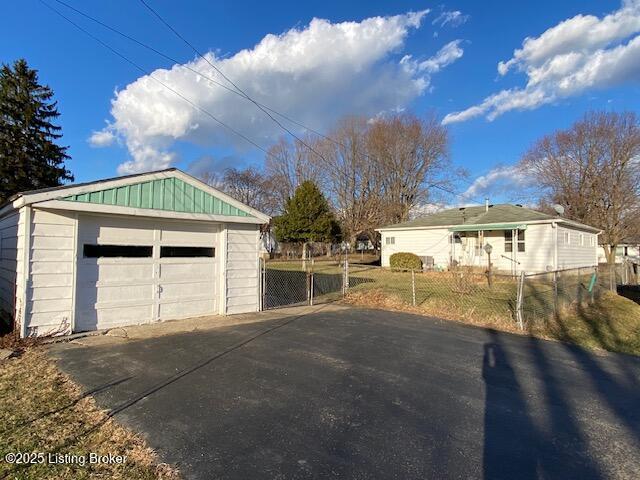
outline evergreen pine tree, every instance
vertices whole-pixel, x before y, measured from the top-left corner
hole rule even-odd
[[[274,219],[275,232],[278,241],[291,242],[328,242],[336,238],[339,233],[339,227],[326,199],[316,185],[311,181],[304,181],[296,190],[293,197],[288,200],[283,215]]]
[[[60,115],[57,110],[57,102],[52,100],[53,94],[51,89],[38,83],[37,71],[29,68],[25,59],[19,59],[12,66],[3,64],[0,70],[0,203],[6,201],[9,197],[17,192],[61,185],[65,181],[72,181],[74,177],[64,165],[64,161],[70,158],[66,153],[67,147],[57,145],[55,141],[62,137],[60,127],[52,123]]]

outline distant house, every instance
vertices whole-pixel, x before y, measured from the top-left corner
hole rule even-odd
[[[627,239],[617,246],[616,253],[616,263],[621,263],[626,259],[627,259],[635,263],[640,263],[640,238],[638,239]],[[607,263],[607,259],[604,247],[601,245],[598,249],[598,263]]]
[[[560,217],[543,213],[517,205],[505,204],[487,205],[449,209],[406,222],[387,226],[377,229],[381,234],[382,251],[381,260],[383,266],[389,266],[389,258],[395,252],[410,252],[422,257],[424,265],[440,269],[449,268],[454,265],[487,267],[487,254],[484,248],[487,243],[492,246],[491,259],[493,269],[513,273],[525,272],[530,273],[597,265],[598,261],[598,240],[599,229]]]

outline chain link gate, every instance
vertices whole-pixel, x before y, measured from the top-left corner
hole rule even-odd
[[[311,260],[305,262],[268,262],[261,259],[261,309],[266,310],[289,306],[312,305],[338,300],[344,296],[345,290],[345,270],[342,263],[317,264]]]

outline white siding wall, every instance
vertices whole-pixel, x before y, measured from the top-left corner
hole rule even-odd
[[[525,252],[518,252],[514,241],[514,248],[516,259],[520,263],[517,267],[517,272],[533,273],[549,271],[555,269],[555,254],[554,233],[556,229],[549,223],[547,224],[530,224],[525,231]]]
[[[76,220],[74,213],[55,213],[34,208],[32,212],[31,227],[28,231],[30,235],[29,279],[26,294],[27,334],[45,335],[49,333],[68,332],[71,324],[73,305],[73,281],[75,229]]]
[[[18,246],[20,215],[18,210],[15,210],[0,220],[0,308],[6,316],[13,318],[14,314],[14,307],[16,299],[16,286],[18,262]]]
[[[557,228],[558,242],[558,269],[565,269],[597,265],[597,234],[585,232],[560,226]],[[580,239],[581,234],[584,240],[582,245]],[[568,232],[569,240],[567,244],[566,235]]]
[[[399,252],[408,252],[413,253],[419,256],[433,256],[435,265],[441,267],[447,267],[449,263],[450,248],[449,241],[449,232],[447,228],[442,229],[418,230],[420,229],[388,231],[381,232],[382,251],[381,256],[382,266],[389,267],[389,259],[392,254]],[[394,244],[387,244],[387,237],[394,238]]]
[[[525,231],[525,252],[517,252],[517,242],[513,242],[513,252],[505,252],[505,244],[504,231],[485,231],[484,243],[490,243],[493,247],[491,259],[495,270],[511,272],[513,264],[517,272],[524,271],[528,273],[546,271],[548,267],[553,268],[555,255],[553,239],[553,229],[550,223],[549,224],[529,225]],[[432,229],[428,230],[402,230],[382,232],[382,266],[389,266],[389,257],[395,252],[410,252],[420,256],[433,256],[435,265],[441,267],[448,267],[451,254],[452,254],[448,229]],[[469,239],[464,250],[461,242],[455,245],[454,259],[464,265],[487,267],[487,256],[483,250],[479,256],[475,254],[475,239]],[[395,244],[387,244],[386,237],[393,237]]]
[[[226,284],[224,288],[226,297],[226,309],[225,313],[229,314],[253,312],[258,311],[259,307],[259,229],[257,225],[227,224],[226,241]]]

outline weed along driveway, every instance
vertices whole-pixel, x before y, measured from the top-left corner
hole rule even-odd
[[[95,390],[98,404],[114,413],[116,419],[144,435],[163,460],[177,466],[185,478],[396,478],[400,479],[449,478],[523,479],[544,478],[570,479],[637,478],[640,462],[640,358],[590,352],[568,345],[401,313],[325,305],[300,316],[272,316],[270,320],[142,339],[109,339],[53,345],[51,352],[62,368],[87,390]]]

